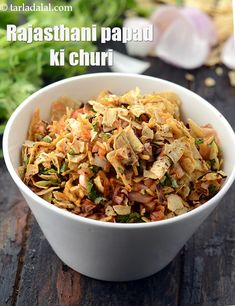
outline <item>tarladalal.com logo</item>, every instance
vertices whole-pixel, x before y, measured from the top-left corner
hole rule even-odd
[[[50,2],[46,4],[41,2],[38,2],[30,4],[24,4],[26,3],[19,4],[7,3],[4,1],[3,3],[3,0],[0,0],[0,12],[7,12],[5,11],[14,12],[24,12],[37,11],[41,11],[54,12],[52,11],[59,12],[71,12],[73,9],[72,5],[52,5]]]

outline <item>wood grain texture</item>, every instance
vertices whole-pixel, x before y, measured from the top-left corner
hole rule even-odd
[[[0,241],[4,247],[0,248],[0,305],[5,305],[5,300],[9,305],[28,306],[34,305],[45,306],[49,305],[58,306],[66,306],[83,305],[93,306],[139,305],[168,306],[180,305],[187,306],[202,305],[215,306],[235,304],[235,207],[234,202],[235,186],[233,186],[220,205],[188,242],[180,254],[162,271],[144,280],[126,283],[113,283],[94,280],[84,276],[72,270],[62,263],[54,253],[39,228],[34,218],[27,220],[27,210],[23,201],[17,190],[3,166],[0,181],[2,185],[0,205]],[[226,68],[223,76],[217,76],[213,69],[205,68],[198,69],[192,72],[195,76],[195,82],[186,82],[185,75],[186,71],[172,67],[156,59],[149,58],[152,64],[146,74],[169,80],[195,91],[212,103],[222,112],[231,124],[235,128],[235,106],[234,102],[235,90],[229,84]],[[205,87],[204,79],[210,76],[217,80],[216,86],[212,88]],[[91,69],[91,72],[107,71],[107,68]]]
[[[20,283],[18,297],[16,305],[28,306],[38,305],[42,306],[57,305],[78,305],[80,298],[80,274],[65,266],[55,254],[46,240],[34,218],[33,217],[30,226],[30,231],[31,233],[27,244],[25,260]]]
[[[185,250],[183,276],[181,286],[181,305],[203,305],[210,306],[231,305],[235,305],[235,229],[234,225],[235,221],[235,208],[234,203],[235,186],[234,185],[217,208],[187,244]]]
[[[1,185],[0,192],[0,305],[11,305],[15,298],[18,288],[18,280],[20,277],[22,265],[22,257],[24,250],[25,237],[26,233],[28,209],[26,204],[23,200],[18,190],[7,171],[2,160],[0,163],[0,187]]]
[[[181,259],[180,253],[167,267],[158,273],[152,276],[142,280],[123,283],[118,283],[104,282],[91,279],[87,277],[82,277],[81,279],[82,297],[80,305],[99,306],[107,305],[108,306],[117,306],[121,305],[125,306],[134,305],[139,306],[146,305],[163,306],[161,305],[169,306],[178,305],[180,277]]]
[[[187,244],[185,249],[183,274],[181,288],[181,305],[204,305],[208,306],[235,305],[235,207],[234,202],[235,186],[233,186],[216,209]],[[228,69],[224,69],[224,75],[220,77],[211,69],[204,69],[196,70],[195,77],[195,91],[206,99],[218,109],[227,118],[231,125],[235,128],[235,107],[234,102],[235,88],[230,86],[227,74]],[[216,81],[216,86],[212,88],[205,88],[203,80],[209,76],[213,77]],[[208,116],[208,122],[211,120]]]

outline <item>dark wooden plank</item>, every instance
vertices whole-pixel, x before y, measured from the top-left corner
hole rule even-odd
[[[20,276],[23,263],[24,253],[24,247],[27,235],[26,228],[27,230],[27,221],[28,209],[18,190],[7,171],[3,161],[0,161],[0,187],[1,185],[0,192],[0,305],[11,305],[15,298],[15,294],[18,289],[18,283]]]
[[[216,210],[207,220],[188,243],[185,250],[184,261],[183,280],[181,290],[181,305],[205,305],[210,306],[231,305],[235,305],[235,274],[234,270],[235,264],[235,227],[234,229],[235,215],[234,201],[235,185],[233,187]]]
[[[43,306],[48,305],[74,305],[79,302],[81,290],[80,289],[80,274],[73,271],[63,264],[53,251],[46,240],[34,218],[32,218],[32,222],[30,226],[30,235],[26,250],[26,255],[20,283],[17,304],[23,306],[28,305],[32,306],[37,305]]]
[[[235,186],[233,186],[218,207],[199,229],[197,232],[187,244],[185,249],[184,260],[184,264],[181,287],[180,302],[181,305],[205,305],[209,306],[224,305],[231,305],[235,304],[235,275],[234,271],[235,263],[235,208],[234,204]],[[229,85],[226,68],[224,75],[219,78],[212,69],[204,68],[195,72],[195,91],[205,98],[220,110],[235,128],[235,112],[234,101],[235,89]],[[215,88],[206,88],[204,85],[204,79],[209,76],[213,77],[217,82]]]
[[[230,85],[228,77],[228,68],[223,67],[225,73],[221,76],[216,75],[215,69],[206,68],[202,68],[196,71],[194,75],[195,75],[195,92],[202,96],[219,110],[226,118],[235,129],[235,111],[234,102],[235,92],[235,88]],[[213,77],[216,81],[216,87],[207,87],[203,84],[206,77]]]
[[[171,306],[178,305],[178,295],[180,279],[181,259],[180,253],[165,269],[154,275],[145,279],[137,281],[125,283],[115,283],[99,281],[85,277],[81,278],[82,297],[80,305],[99,306],[105,305],[112,306],[117,306],[121,305],[126,306],[132,305],[139,306],[148,305],[161,306]]]

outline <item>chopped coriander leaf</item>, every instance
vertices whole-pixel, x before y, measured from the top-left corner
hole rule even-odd
[[[90,168],[94,174],[98,173],[98,172],[101,168],[100,167],[95,165],[91,165]]]
[[[129,222],[132,223],[139,222],[143,222],[143,220],[141,218],[140,214],[136,212],[134,212],[130,214],[129,217]]]
[[[68,165],[67,162],[64,162],[61,167],[60,169],[60,173],[62,173],[66,171]]]
[[[176,188],[178,187],[177,181],[173,178],[167,173],[166,173],[162,180],[161,179],[160,183],[162,186],[166,186]]]
[[[141,218],[140,214],[136,212],[133,212],[133,213],[126,215],[118,215],[116,220],[117,220],[118,223],[136,223],[140,222],[139,223],[143,222],[143,220]]]
[[[87,184],[87,189],[88,197],[90,200],[95,201],[97,197],[98,198],[99,198],[99,194],[98,194],[93,182],[94,181],[90,179]]]
[[[129,215],[118,215],[116,218],[117,223],[128,223],[129,217]]]
[[[52,138],[51,137],[47,135],[48,136],[43,137],[42,140],[44,142],[51,143],[52,142]]]
[[[97,197],[94,201],[94,203],[98,205],[99,204],[103,204],[106,200],[106,198],[104,197],[99,197],[101,196]]]
[[[195,141],[196,146],[197,145],[202,144],[204,143],[204,139],[202,138],[196,138]]]
[[[87,184],[87,192],[90,193],[94,185],[92,180],[89,180]]]
[[[208,189],[210,194],[214,194],[217,190],[217,187],[214,185],[209,185],[209,188]]]
[[[160,180],[161,185],[166,186],[172,186],[172,181],[170,176],[167,172],[161,181]]]
[[[94,122],[96,123],[92,123],[92,128],[95,130],[93,131],[98,131],[98,122]]]
[[[213,169],[214,165],[215,165],[216,161],[215,159],[210,159],[212,160],[208,160],[207,162],[210,168]]]
[[[54,169],[53,168],[47,169],[44,168],[43,170],[38,173],[43,174],[44,174],[48,175],[57,173],[58,172]]]

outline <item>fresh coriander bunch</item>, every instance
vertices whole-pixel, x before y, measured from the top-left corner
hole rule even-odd
[[[104,26],[108,27],[117,26],[121,26],[126,11],[135,9],[136,5],[136,0],[95,0],[91,1],[83,0],[72,0],[71,4],[74,8],[73,13],[79,19],[82,15],[90,25],[95,24],[99,26]]]
[[[78,66],[74,67],[70,66],[67,61],[63,67],[49,67],[50,48],[57,50],[66,49],[66,58],[70,52],[78,50],[81,48],[89,52],[95,50],[95,45],[90,42],[84,42],[80,43],[74,42],[34,42],[30,44],[23,42],[8,42],[6,39],[6,30],[2,28],[0,30],[0,92],[0,133],[3,132],[6,122],[14,110],[24,99],[42,86],[44,82],[49,83],[56,80],[69,77],[86,72],[86,67],[82,67]],[[25,28],[29,24],[42,27],[51,26],[61,24],[70,27],[81,27],[85,25],[76,18],[71,18],[70,13],[54,12],[33,12],[27,13],[22,17],[28,22],[20,26]],[[8,23],[14,23],[13,20]]]

